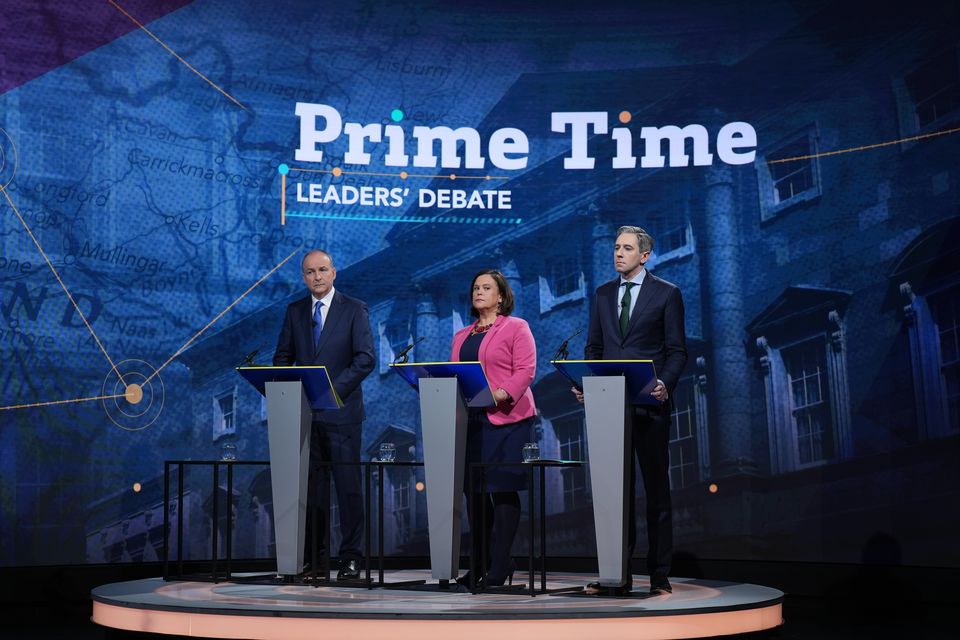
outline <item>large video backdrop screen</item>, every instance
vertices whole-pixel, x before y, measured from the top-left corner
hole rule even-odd
[[[338,270],[337,289],[368,303],[378,365],[365,381],[364,458],[392,441],[401,460],[422,460],[417,398],[387,365],[414,340],[413,360],[447,360],[453,332],[472,321],[467,291],[476,270],[495,267],[504,273],[537,342],[535,439],[546,457],[587,457],[583,411],[550,361],[561,341],[587,324],[593,290],[615,277],[612,246],[619,225],[641,225],[656,239],[649,270],[682,289],[690,358],[674,394],[670,454],[677,550],[699,557],[960,566],[957,534],[960,436],[960,27],[956,3],[709,2],[601,3],[296,2],[116,0],[79,8],[21,1],[3,10],[0,95],[0,565],[153,561],[162,554],[164,460],[268,459],[265,403],[233,369],[243,361],[270,363],[286,304],[306,294],[299,262],[312,247],[329,250]],[[589,476],[570,468],[547,475],[550,552],[586,557],[595,553]],[[234,557],[263,558],[273,554],[272,503],[268,468],[249,465],[233,477]],[[383,478],[388,554],[426,555],[426,515],[422,469],[397,467]],[[214,500],[224,515],[225,477],[215,490],[209,466],[187,471],[183,497],[167,506],[190,559],[209,553]],[[583,333],[571,342],[572,358],[583,353]]]

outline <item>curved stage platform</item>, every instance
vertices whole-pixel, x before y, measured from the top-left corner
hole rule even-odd
[[[212,638],[299,639],[326,637],[378,637],[394,639],[453,636],[461,640],[486,640],[499,637],[548,637],[552,640],[697,638],[746,633],[775,628],[782,624],[783,592],[758,585],[674,578],[672,594],[649,596],[646,577],[634,577],[634,593],[629,597],[597,597],[568,592],[531,596],[524,592],[473,595],[456,591],[383,589],[199,582],[165,582],[159,578],[104,585],[93,590],[93,621],[103,626],[134,631]],[[580,574],[551,574],[550,586],[553,590],[582,586],[595,576]],[[429,571],[390,571],[387,580],[429,579]]]

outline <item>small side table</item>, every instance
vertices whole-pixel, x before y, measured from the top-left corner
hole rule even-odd
[[[479,476],[481,503],[485,502],[487,494],[485,486],[485,469],[497,467],[528,467],[527,501],[528,511],[528,587],[530,595],[552,593],[547,589],[546,578],[546,469],[555,467],[562,468],[581,468],[586,464],[582,461],[575,461],[552,459],[539,459],[528,462],[512,463],[490,462],[471,463],[468,479],[468,495],[473,495],[474,478]],[[535,550],[535,521],[539,524],[540,589],[536,589]],[[477,559],[470,555],[471,593],[478,593],[476,578],[478,574]],[[472,536],[474,530],[486,530],[486,511],[481,518],[482,522],[477,522],[475,513],[469,513]],[[540,490],[539,509],[539,519],[534,509],[534,476],[538,477]],[[516,592],[517,587],[488,587],[482,590],[487,593]],[[487,566],[486,550],[484,547],[480,562],[481,566]],[[468,500],[468,505],[472,506],[472,500]]]

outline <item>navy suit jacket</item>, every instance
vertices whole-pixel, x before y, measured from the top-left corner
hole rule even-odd
[[[626,335],[621,337],[618,309],[620,282],[619,277],[602,285],[597,289],[591,308],[589,329],[585,349],[585,358],[591,360],[611,360],[646,359],[653,360],[657,375],[666,385],[668,393],[672,395],[687,360],[683,301],[678,287],[647,272],[639,291]]]
[[[299,366],[322,365],[326,367],[336,391],[345,405],[340,409],[314,410],[314,420],[337,424],[358,423],[365,418],[361,382],[375,367],[374,346],[366,304],[335,290],[323,327],[318,348],[314,349],[312,330],[313,322],[312,296],[307,296],[288,305],[273,360],[275,366],[301,365]]]

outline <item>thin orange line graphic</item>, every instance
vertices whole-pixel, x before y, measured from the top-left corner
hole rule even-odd
[[[90,324],[64,283],[56,269],[41,246],[39,242],[15,205],[4,187],[0,186],[0,190],[21,222],[67,296],[109,363],[115,374],[116,373],[122,384],[126,385],[125,381]]]
[[[215,323],[248,294],[293,257],[299,250],[294,250],[283,260],[258,280],[199,331],[185,343],[165,362],[141,383],[141,387],[145,385],[164,368],[178,356],[192,343],[198,338],[211,326]]]
[[[125,397],[125,394],[117,394],[115,395],[107,395],[81,398],[65,400],[52,401],[24,404],[0,407],[0,411],[56,405],[59,405],[108,399]]]
[[[242,109],[246,109],[246,107],[200,72],[174,51],[141,23],[119,5],[113,0],[106,0],[152,38],[165,49],[182,63],[189,69]]]
[[[361,175],[381,177],[402,177],[400,173],[380,173],[360,171],[341,171],[336,175]],[[456,180],[491,180],[508,179],[508,176],[472,176],[456,175]],[[442,178],[450,179],[450,174],[438,175],[412,174],[404,172],[407,178],[425,178],[429,179]],[[302,172],[325,173],[333,174],[335,170],[311,169],[295,167],[290,167],[290,170],[297,170]]]
[[[789,162],[816,158],[843,154],[879,148],[907,142],[919,140],[951,134],[960,132],[960,127],[930,133],[907,137],[895,140],[879,143],[849,148],[840,150],[767,161],[767,164],[777,164]]]

